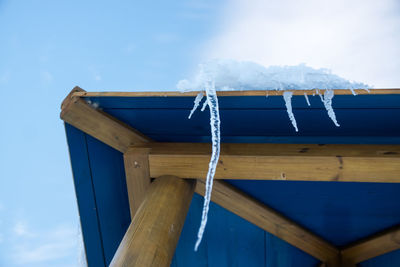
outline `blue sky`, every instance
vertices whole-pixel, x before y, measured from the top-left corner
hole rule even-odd
[[[77,266],[79,257],[78,234],[78,217],[68,153],[63,124],[59,117],[61,101],[75,85],[91,91],[173,90],[178,80],[185,77],[197,63],[204,43],[216,30],[218,15],[223,2],[205,1],[199,3],[195,1],[119,1],[0,1],[0,96],[3,102],[0,106],[1,136],[0,181],[0,266]]]
[[[0,266],[77,266],[79,262],[78,216],[63,124],[59,117],[61,101],[76,84],[88,91],[174,90],[178,80],[189,77],[201,60],[219,57],[253,61],[265,65],[294,65],[305,63],[315,68],[325,67],[345,78],[368,83],[377,87],[400,87],[400,31],[399,2],[395,0],[375,1],[371,0],[301,1],[278,0],[169,1],[16,1],[0,0],[0,121],[1,125],[0,152]]]

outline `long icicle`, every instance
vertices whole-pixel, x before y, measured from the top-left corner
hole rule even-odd
[[[210,120],[212,139],[212,153],[211,158],[209,163],[209,167],[206,179],[206,184],[202,216],[201,222],[198,233],[198,238],[195,245],[195,251],[197,251],[202,239],[206,225],[207,221],[212,189],[214,177],[219,158],[220,152],[220,121],[218,100],[216,92],[214,82],[206,82],[206,87],[207,99],[208,105],[210,109]]]

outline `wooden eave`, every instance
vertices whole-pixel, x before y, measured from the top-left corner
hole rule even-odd
[[[69,96],[72,97],[76,96],[79,97],[147,97],[191,97],[195,96],[200,92],[196,91],[185,92],[173,91],[160,91],[126,92],[97,92],[75,91]],[[243,91],[217,91],[217,96],[266,96],[268,92],[268,94],[272,96],[277,95],[283,95],[284,91],[280,90],[273,90],[269,91],[263,90],[245,90]],[[353,89],[354,93],[358,95],[369,95],[367,94],[375,95],[400,94],[400,89],[396,88],[390,89],[371,89],[367,90],[363,89]],[[311,90],[285,90],[293,92],[293,95],[302,95],[306,94],[311,95],[320,93],[324,93],[325,89],[315,89]],[[334,89],[335,95],[352,95],[353,93],[350,89]]]

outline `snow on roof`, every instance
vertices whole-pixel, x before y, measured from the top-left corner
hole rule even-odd
[[[257,63],[246,61],[240,61],[221,59],[214,59],[198,65],[198,71],[193,80],[190,81],[186,79],[178,82],[177,86],[180,91],[199,91],[204,90],[204,84],[207,79],[211,79],[215,84],[216,90],[268,90],[327,89],[367,89],[371,87],[366,84],[350,81],[331,73],[329,69],[315,69],[304,64],[293,66],[275,66],[265,67]]]

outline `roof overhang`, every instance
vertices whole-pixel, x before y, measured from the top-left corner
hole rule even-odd
[[[334,107],[342,126],[338,129],[330,122],[318,98],[311,99],[311,108],[307,107],[303,98],[304,93],[311,95],[316,92],[307,90],[294,92],[293,107],[300,125],[300,133],[295,133],[287,120],[280,91],[270,92],[266,100],[266,91],[219,91],[223,141],[222,156],[215,178],[229,181],[215,181],[213,199],[215,203],[318,259],[323,262],[339,262],[339,257],[354,264],[400,248],[396,238],[399,228],[387,229],[400,223],[400,213],[397,205],[387,206],[400,194],[400,126],[397,119],[400,114],[400,89],[375,89],[370,91],[356,90],[358,96],[354,97],[349,90],[335,90]],[[184,178],[199,179],[195,191],[202,195],[204,191],[204,180],[210,151],[209,142],[207,114],[200,113],[190,120],[185,120],[197,92],[181,93],[173,92],[89,93],[75,87],[62,104],[61,118],[65,121],[86,250],[89,263],[97,266],[109,264],[130,222],[130,215],[134,216],[145,198],[152,178],[168,175]],[[306,208],[300,194],[308,192],[315,192],[324,188],[324,208],[315,203]],[[320,216],[324,220],[330,217],[339,225],[335,226],[330,222],[311,222],[304,215],[292,213],[287,205],[311,210],[310,216]],[[275,201],[264,195],[273,190],[269,186],[285,190],[280,196],[290,195],[291,199]],[[339,234],[343,223],[348,223],[351,230],[359,221],[359,216],[365,225],[353,233]],[[349,197],[353,193],[363,198],[352,203],[338,198],[338,189],[344,191]],[[383,208],[387,209],[386,217],[379,221],[370,214],[378,213]],[[195,223],[188,217],[185,227],[195,228]],[[308,181],[306,185],[294,185],[290,181]],[[345,207],[348,214],[343,217],[343,212],[339,207]],[[365,209],[367,202],[376,205]],[[360,238],[368,238],[362,242],[354,243]],[[178,246],[178,255],[184,249]],[[88,103],[96,103],[97,109]],[[343,238],[331,238],[336,234]],[[304,189],[297,192],[296,186]]]

